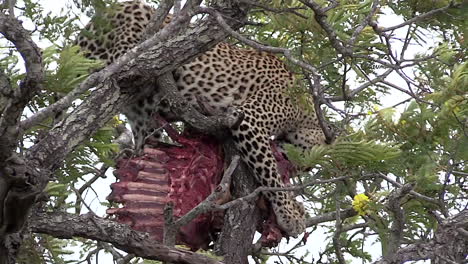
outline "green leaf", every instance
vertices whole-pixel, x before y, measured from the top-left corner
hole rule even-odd
[[[317,145],[308,150],[304,151],[291,145],[286,145],[285,148],[289,159],[301,167],[306,168],[315,167],[319,165],[323,166],[337,162],[351,163],[356,164],[363,164],[371,162],[387,160],[395,158],[400,155],[400,150],[396,147],[374,141],[350,141],[350,137],[345,137],[343,138],[337,139],[335,143],[331,145]]]

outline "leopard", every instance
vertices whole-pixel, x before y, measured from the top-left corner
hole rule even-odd
[[[178,92],[190,104],[197,106],[200,97],[212,110],[221,112],[233,106],[244,115],[241,121],[230,129],[233,140],[243,161],[253,173],[257,183],[261,186],[280,189],[288,186],[283,182],[269,141],[276,137],[304,149],[327,143],[315,113],[298,103],[291,94],[290,88],[297,84],[295,74],[288,70],[286,64],[276,55],[251,48],[240,47],[226,42],[220,42],[212,48],[176,69],[173,73]],[[84,32],[78,36],[76,41],[87,57],[103,61],[107,65],[111,64],[143,40],[146,28],[155,13],[156,9],[141,0],[134,0],[118,3],[107,16],[112,29],[104,29],[92,21],[85,26]],[[305,231],[305,211],[302,203],[296,200],[292,192],[286,190],[272,191],[262,191],[262,195],[270,202],[279,226],[288,236],[297,236]],[[155,96],[143,96],[125,107],[122,111],[129,121],[137,147],[142,147],[151,127],[153,113],[166,111],[155,91]],[[170,15],[164,23],[170,23]]]

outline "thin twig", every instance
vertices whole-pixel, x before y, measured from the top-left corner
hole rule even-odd
[[[332,211],[332,212],[325,213],[321,215],[314,216],[307,219],[306,224],[308,227],[313,226],[315,226],[321,223],[332,221],[336,219],[336,211]],[[340,210],[339,212],[342,219],[352,217],[356,215],[358,213],[351,208],[348,209]]]
[[[274,8],[269,5],[270,4],[265,4],[248,0],[239,0],[239,2],[245,3],[254,6],[259,7],[262,9],[275,13],[291,13],[304,19],[308,19],[310,18],[296,11],[297,10],[304,9],[300,7],[294,8]]]
[[[325,136],[325,142],[330,145],[334,140],[336,136],[335,130],[334,132],[328,123],[325,119],[325,116],[321,108],[322,103],[327,101],[322,97],[324,97],[321,86],[320,79],[320,75],[312,74],[313,82],[307,73],[304,72],[304,76],[305,76],[310,88],[314,103],[314,107],[315,113],[317,117],[319,125],[321,128]]]
[[[273,47],[261,44],[255,41],[249,39],[243,36],[239,33],[233,30],[226,22],[220,13],[219,13],[214,9],[210,8],[206,8],[200,7],[197,12],[200,13],[207,13],[213,16],[217,21],[222,28],[232,36],[238,40],[242,42],[259,50],[274,53],[280,53],[284,55],[288,60],[306,70],[312,73],[319,75],[318,70],[313,66],[307,63],[302,60],[295,58],[291,55],[291,50],[285,48]]]
[[[454,3],[454,1],[450,1],[450,3],[446,6],[432,10],[417,16],[404,22],[400,24],[382,29],[380,30],[383,32],[392,31],[405,26],[418,22],[431,17],[432,16],[440,12],[442,12],[448,10],[449,8],[453,8],[461,6],[461,3]]]
[[[335,220],[335,228],[333,238],[333,244],[335,252],[335,254],[340,264],[345,264],[346,262],[344,258],[343,253],[341,249],[342,245],[341,246],[340,236],[342,232],[342,224],[340,208],[341,204],[340,202],[341,198],[340,196],[340,192],[338,189],[341,189],[341,184],[337,184],[337,188],[335,195],[335,205],[336,209]]]
[[[350,92],[348,94],[348,98],[352,98],[362,91],[363,90],[382,81],[392,72],[393,72],[393,69],[387,69],[386,71],[375,78],[370,80],[367,82],[354,89]],[[334,102],[347,100],[342,96],[334,96],[332,97],[326,98],[326,100],[329,100]]]
[[[229,192],[229,188],[232,176],[240,161],[240,157],[236,155],[232,159],[231,163],[225,171],[221,181],[218,187],[215,191],[210,194],[205,200],[192,209],[187,213],[176,221],[173,225],[177,227],[177,229],[187,224],[194,219],[199,215],[207,212],[211,210],[217,206],[216,203],[226,192]]]
[[[375,16],[379,8],[380,0],[374,0],[372,4],[372,6],[371,10],[367,16],[363,19],[353,33],[351,37],[348,42],[348,47],[352,48],[356,42],[357,38],[364,28],[369,25],[369,24],[372,20],[372,17]]]
[[[342,44],[341,40],[339,40],[337,34],[327,20],[327,16],[326,12],[332,8],[322,8],[318,3],[313,0],[298,0],[312,9],[315,14],[315,19],[325,32],[329,39],[331,44],[335,49],[339,53],[340,53],[344,56],[350,56],[354,53],[350,48],[346,47]]]
[[[438,206],[440,206],[439,201],[436,199],[428,197],[417,192],[413,190],[412,190],[408,193],[415,197],[420,199],[434,204]],[[382,178],[398,188],[402,188],[403,186],[403,185],[390,178],[384,174],[379,172],[380,173],[374,174]]]

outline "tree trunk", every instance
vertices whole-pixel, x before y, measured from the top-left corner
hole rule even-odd
[[[223,228],[216,246],[217,253],[224,256],[224,263],[229,264],[248,264],[247,256],[251,253],[253,239],[256,229],[256,224],[260,218],[260,212],[255,203],[249,203],[245,202],[228,209],[225,215]],[[231,191],[233,199],[247,195],[254,191],[256,186],[252,173],[242,161],[232,176]],[[229,161],[237,151],[231,139],[224,144],[225,161]]]

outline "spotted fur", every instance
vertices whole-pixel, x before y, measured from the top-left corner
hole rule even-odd
[[[238,126],[232,129],[232,135],[244,161],[253,171],[259,185],[270,187],[284,187],[269,143],[271,136],[281,137],[294,144],[305,148],[324,143],[325,138],[314,114],[303,109],[288,95],[287,89],[294,85],[294,76],[276,56],[251,49],[239,48],[226,43],[220,43],[213,48],[176,70],[174,74],[180,94],[190,103],[195,104],[200,98],[214,110],[222,111],[233,105],[244,113],[244,118]],[[86,33],[80,35],[77,42],[84,49],[89,57],[104,60],[108,65],[128,50],[139,43],[143,36],[145,28],[154,13],[154,9],[139,1],[135,1],[120,3],[119,8],[109,14],[109,19],[113,29],[108,31],[102,30],[92,23],[86,26]],[[268,191],[263,193],[271,203],[281,228],[290,235],[298,235],[305,230],[303,205],[296,201],[290,192],[282,191]],[[142,146],[150,126],[151,115],[155,110],[164,113],[164,109],[155,98],[146,96],[124,110],[131,123],[137,148]]]

